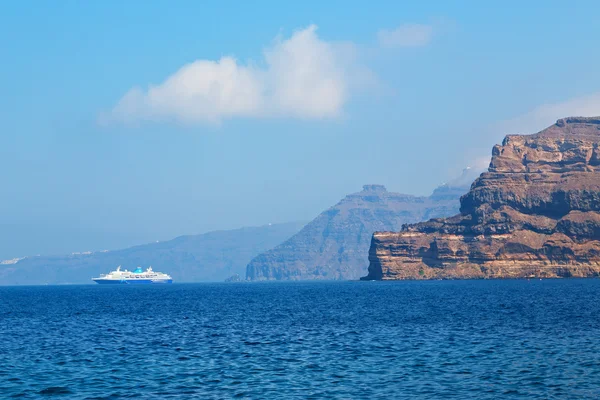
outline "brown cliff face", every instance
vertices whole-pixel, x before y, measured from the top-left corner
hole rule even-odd
[[[369,255],[369,273],[364,279],[407,279],[561,277],[588,277],[600,275],[600,118],[574,118],[559,119],[556,124],[534,135],[508,135],[502,144],[494,147],[488,172],[483,173],[472,185],[470,191],[461,198],[461,213],[451,218],[437,219],[406,226],[399,232],[377,232],[373,235]]]

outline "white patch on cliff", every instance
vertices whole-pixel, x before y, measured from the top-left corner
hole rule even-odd
[[[486,171],[489,165],[490,157],[480,157],[472,161],[471,165],[466,167],[459,176],[458,176],[444,184],[453,187],[459,187],[470,186],[473,181],[480,176],[480,174]]]
[[[24,257],[22,258],[15,258],[7,260],[4,260],[0,261],[0,265],[12,265],[16,264],[20,261],[24,259]]]

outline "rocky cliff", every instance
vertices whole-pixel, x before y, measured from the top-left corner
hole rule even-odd
[[[321,214],[298,233],[280,245],[254,258],[247,266],[247,279],[254,280],[357,279],[365,274],[368,263],[367,255],[372,234],[378,230],[399,230],[402,224],[424,220],[431,218],[451,215],[458,211],[460,196],[467,192],[468,188],[463,186],[457,187],[452,182],[439,187],[429,198],[388,192],[383,185],[365,185],[361,192],[348,195],[337,204]],[[463,174],[473,174],[468,169]]]
[[[377,232],[373,235],[369,255],[370,265],[366,279],[512,278],[527,277],[590,277],[600,275],[600,118],[572,118],[559,119],[556,124],[534,135],[508,135],[501,144],[494,146],[489,170],[473,183],[469,192],[461,198],[460,214],[447,219],[433,219],[427,222],[404,226],[400,232]]]

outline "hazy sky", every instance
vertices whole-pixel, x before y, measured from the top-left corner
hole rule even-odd
[[[293,220],[308,220],[366,183],[384,183],[389,190],[425,195],[468,165],[485,163],[493,145],[506,134],[539,130],[563,116],[600,114],[600,53],[598,49],[600,4],[596,1],[430,1],[426,2],[368,1],[227,2],[223,1],[70,1],[4,2],[0,7],[0,127],[0,258],[114,248],[186,234]]]

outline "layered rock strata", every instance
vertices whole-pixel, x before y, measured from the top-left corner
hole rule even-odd
[[[381,185],[365,185],[362,191],[347,196],[334,206],[322,213],[299,232],[288,240],[268,251],[257,256],[248,264],[246,276],[248,280],[337,280],[350,279],[355,280],[367,273],[368,251],[373,232],[380,230],[399,230],[404,223],[420,221],[430,218],[452,215],[459,210],[459,197],[468,191],[468,187],[455,185],[451,182],[440,187],[429,197],[408,195],[389,192]],[[471,171],[465,170],[463,175],[470,175]]]
[[[404,226],[400,232],[377,232],[373,235],[369,255],[368,280],[480,278],[524,278],[591,277],[600,275],[600,117],[590,118],[573,117],[558,120],[556,124],[534,135],[508,135],[501,144],[494,147],[489,169],[473,183],[469,192],[461,198],[460,214],[452,217]]]

